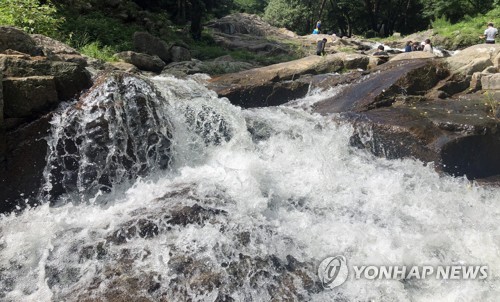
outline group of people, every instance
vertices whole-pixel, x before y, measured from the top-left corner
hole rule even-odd
[[[421,43],[409,41],[407,41],[405,48],[405,52],[419,51],[423,51],[431,53],[433,53],[433,48],[430,39],[426,39],[425,41]]]
[[[423,43],[407,41],[404,51],[407,52],[418,51],[422,51],[426,52],[433,53],[433,47],[430,39],[426,39]],[[480,38],[485,39],[485,43],[490,44],[495,44],[495,39],[498,34],[498,29],[494,27],[493,23],[489,22],[487,28],[482,36],[481,34]],[[321,39],[323,40],[318,41],[316,55],[324,55],[325,51],[325,47],[327,42],[326,38]],[[377,56],[389,56],[383,45],[379,45],[376,52],[372,55]],[[321,21],[317,21],[316,27],[312,34],[319,34],[320,31]]]

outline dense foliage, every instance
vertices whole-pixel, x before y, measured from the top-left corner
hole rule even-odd
[[[30,33],[39,33],[47,35],[55,35],[59,27],[63,21],[63,18],[59,17],[55,8],[50,1],[44,1],[44,4],[40,4],[39,0],[0,0],[0,25],[14,25]]]
[[[457,22],[468,16],[475,16],[479,14],[484,14],[494,8],[500,2],[473,0],[335,0],[306,1],[292,0],[269,0],[264,16],[271,23],[279,26],[284,25],[291,29],[303,34],[312,32],[317,20],[322,20],[322,30],[348,36],[352,34],[364,35],[369,37],[378,36],[387,36],[397,32],[405,34],[427,29],[436,18],[443,18],[453,23]]]
[[[484,29],[486,22],[492,21],[500,26],[500,0],[486,1],[472,0],[291,0],[87,0],[0,0],[0,25],[15,25],[30,33],[41,33],[64,41],[77,48],[84,53],[99,58],[110,60],[113,53],[132,48],[131,37],[135,31],[147,31],[171,43],[177,42],[190,44],[193,51],[199,58],[220,56],[229,52],[214,44],[203,31],[203,23],[214,17],[220,17],[233,12],[243,12],[259,14],[273,25],[287,28],[301,34],[311,33],[318,20],[322,21],[321,32],[326,33],[335,33],[339,35],[362,35],[368,37],[387,37],[396,32],[407,34],[433,27],[446,40],[442,43],[452,47],[461,47],[479,42],[478,36]]]

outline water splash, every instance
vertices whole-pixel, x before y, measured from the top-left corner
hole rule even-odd
[[[87,299],[229,301],[262,301],[275,299],[326,301],[456,301],[460,298],[468,300],[494,301],[499,295],[500,276],[494,268],[500,267],[498,229],[500,189],[476,187],[466,180],[438,175],[431,167],[414,160],[387,160],[350,147],[351,127],[334,123],[329,119],[292,107],[241,110],[220,99],[193,80],[184,81],[172,78],[156,78],[155,82],[170,109],[172,169],[158,177],[142,178],[106,207],[88,204],[69,204],[56,208],[46,205],[0,218],[0,299],[7,301],[75,301]],[[491,276],[484,281],[400,280],[353,280],[352,275],[346,283],[332,291],[320,288],[316,274],[317,265],[323,258],[338,254],[345,255],[351,264],[431,265],[465,263],[490,265]]]

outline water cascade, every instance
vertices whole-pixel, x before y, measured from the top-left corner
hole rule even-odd
[[[201,78],[182,80],[171,77],[158,77],[148,80],[130,76],[115,76],[107,79],[87,94],[81,103],[69,106],[54,117],[43,193],[40,197],[40,206],[0,217],[0,300],[9,301],[263,301],[493,301],[500,296],[499,188],[480,187],[462,178],[439,175],[430,166],[414,160],[387,160],[350,146],[351,127],[311,112],[308,108],[331,92],[315,93],[283,106],[243,110],[220,98],[200,84]],[[344,284],[332,290],[323,288],[317,276],[318,265],[324,258],[343,254],[352,265],[489,265],[489,277],[484,280],[438,280],[434,279],[355,280],[352,271]]]

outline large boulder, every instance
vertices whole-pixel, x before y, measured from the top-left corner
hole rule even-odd
[[[494,65],[495,58],[500,54],[500,44],[479,44],[467,48],[459,52],[455,55],[446,59],[450,67],[451,73],[459,73],[467,75],[471,75],[475,72],[481,72],[486,68]]]
[[[83,90],[88,88],[92,85],[90,74],[86,71],[84,67],[76,63],[59,61],[52,61],[42,57],[32,58],[23,58],[18,56],[0,55],[0,70],[3,71],[5,77],[19,77],[42,76],[53,76],[56,84],[59,100],[67,100],[76,96]]]
[[[3,95],[4,93],[3,104],[5,121],[3,126],[8,131],[12,130],[22,124],[33,120],[47,113],[52,109],[55,108],[60,101],[66,101],[79,95],[81,91],[91,86],[91,80],[90,76],[83,66],[77,63],[58,61],[50,61],[43,57],[30,57],[26,55],[6,55],[0,54],[0,72],[4,74]]]
[[[451,100],[438,100],[419,102],[411,104],[403,104],[357,113],[346,113],[342,116],[354,125],[355,131],[350,143],[361,148],[365,148],[377,155],[392,159],[410,157],[419,159],[425,163],[432,162],[438,170],[457,176],[466,175],[469,179],[483,178],[500,174],[500,135],[497,130],[500,125],[500,120],[494,117],[488,104],[480,96],[476,98]]]
[[[494,73],[496,74],[491,74],[483,75],[481,78],[481,85],[483,90],[500,90],[500,73]]]
[[[0,26],[0,53],[1,53],[9,49],[17,51],[31,55],[40,55],[41,53],[40,49],[38,49],[34,40],[26,33],[21,30],[14,27],[4,26]]]
[[[215,42],[222,47],[229,49],[244,49],[253,52],[259,53],[263,55],[271,55],[288,54],[294,52],[288,43],[291,37],[296,39],[296,35],[285,29],[279,29],[270,25],[260,17],[256,15],[241,13],[228,15],[216,20],[210,21],[206,26],[213,29],[213,37]],[[268,39],[267,36],[272,36],[272,39]]]
[[[167,111],[169,104],[150,82],[146,79],[128,74],[114,72],[110,74],[104,74],[96,80],[96,84],[83,96],[75,106],[66,108],[59,121],[57,136],[53,136],[50,142],[46,174],[50,176],[49,180],[50,184],[45,192],[48,199],[54,199],[65,193],[77,192],[81,195],[95,196],[98,192],[110,192],[115,185],[130,181],[151,172],[169,168],[171,149],[171,126]]]
[[[190,50],[181,46],[173,46],[170,50],[171,57],[173,62],[190,61],[191,59],[191,55]]]
[[[220,19],[214,20],[208,23],[206,26],[228,35],[243,34],[249,34],[254,36],[258,36],[275,35],[281,33],[277,28],[273,27],[268,23],[264,21],[260,16],[255,15],[243,13],[236,13],[238,14],[227,15]]]
[[[165,66],[165,62],[163,62],[157,55],[153,56],[146,54],[142,53],[138,53],[131,51],[127,51],[114,54],[117,58],[127,63],[129,63],[135,66],[141,70],[154,72],[158,73],[162,71]]]
[[[408,95],[424,95],[430,89],[436,85],[439,81],[447,76],[446,69],[439,62],[432,60],[426,59],[424,60],[411,60],[390,62],[377,67],[372,74],[358,83],[351,85],[333,97],[317,103],[315,106],[315,111],[322,114],[327,114],[335,112],[364,111],[380,107],[389,106],[395,102],[397,95],[404,93]]]
[[[409,52],[401,53],[396,55],[389,60],[393,61],[404,60],[415,59],[420,59],[433,58],[437,57],[433,54],[428,52],[420,51],[411,51],[413,52]]]
[[[16,209],[17,206],[22,206],[35,203],[40,189],[43,184],[43,172],[46,164],[47,148],[47,142],[45,139],[49,132],[51,116],[47,115],[29,124],[7,133],[6,138],[7,146],[5,154],[6,160],[0,164],[0,213],[6,213]]]
[[[346,69],[367,69],[369,64],[369,57],[365,55],[359,54],[339,53],[336,55],[340,56],[343,61],[344,67]]]
[[[215,78],[210,81],[209,87],[215,91],[221,96],[227,97],[234,104],[244,107],[257,107],[282,104],[288,101],[304,96],[308,89],[308,84],[302,82],[294,84],[292,80],[297,79],[302,75],[309,74],[317,74],[341,71],[344,67],[344,53],[324,56],[310,56],[298,60],[292,61],[225,75]]]
[[[55,81],[53,76],[32,76],[30,77],[24,77],[20,78],[16,77],[8,77],[3,80],[3,86],[5,91],[4,96],[6,101],[4,107],[4,118],[23,118],[36,117],[40,115],[40,112],[46,112],[58,102],[58,96],[56,88]]]
[[[34,41],[37,47],[42,50],[43,55],[50,60],[57,61],[63,61],[76,63],[83,66],[87,66],[87,60],[79,53],[73,48],[61,42],[43,35],[38,34],[34,34],[30,36]]]
[[[172,61],[171,59],[170,48],[168,44],[164,41],[152,35],[147,32],[135,32],[133,36],[133,40],[134,50],[140,53],[145,53],[153,56],[157,56],[166,63]]]
[[[1,166],[5,158],[5,147],[6,149],[5,134],[4,116],[3,109],[4,105],[3,100],[3,84],[2,86],[3,75],[1,71],[0,72],[0,166]]]
[[[44,58],[27,58],[9,55],[0,55],[0,71],[2,71],[5,77],[21,77],[44,76],[53,76],[57,91],[57,99],[61,101],[68,100],[79,95],[81,91],[91,86],[91,79],[90,74],[86,71],[84,67],[76,63],[59,61],[51,61]]]

